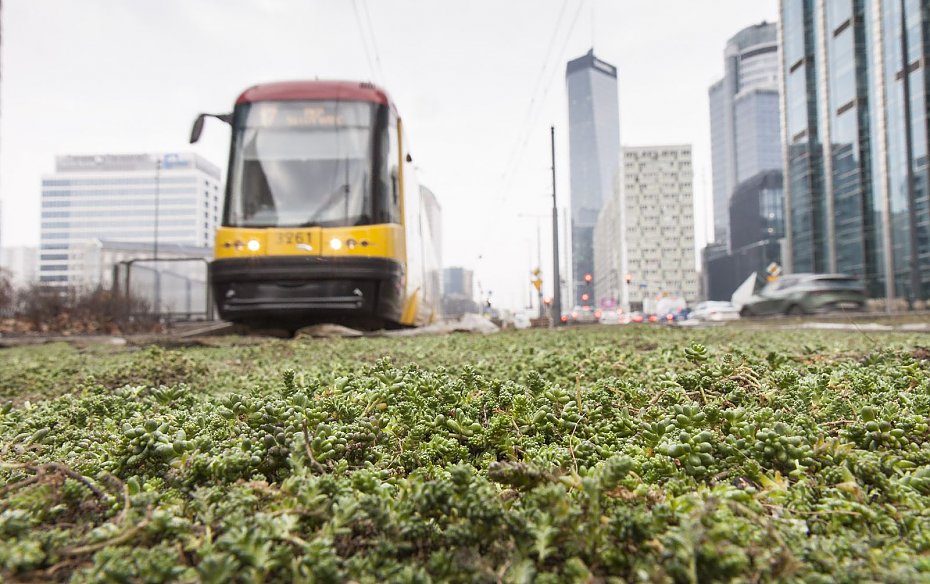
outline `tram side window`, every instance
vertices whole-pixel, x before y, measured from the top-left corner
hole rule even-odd
[[[387,222],[396,224],[401,222],[400,217],[400,172],[398,166],[399,158],[398,129],[398,121],[395,115],[391,115],[388,126],[388,140],[389,144],[387,150],[388,188],[386,194]]]
[[[391,196],[391,159],[390,136],[387,130],[390,121],[379,122],[379,136],[376,146],[377,176],[375,215],[375,223],[388,223],[392,220],[389,202]]]

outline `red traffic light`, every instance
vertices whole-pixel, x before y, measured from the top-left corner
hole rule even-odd
[[[589,273],[588,273],[584,275],[584,281],[587,283],[591,283],[593,279],[592,275]]]
[[[581,296],[582,301],[588,301],[590,297],[589,298],[589,294],[586,293]]]

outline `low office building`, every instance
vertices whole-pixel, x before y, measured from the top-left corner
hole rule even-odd
[[[153,154],[66,156],[57,157],[55,172],[42,177],[39,282],[47,285],[77,287],[96,287],[102,283],[95,277],[88,279],[83,248],[94,239],[147,244],[145,253],[156,257],[164,246],[179,245],[203,248],[212,248],[214,233],[220,221],[222,206],[220,169],[195,153]]]

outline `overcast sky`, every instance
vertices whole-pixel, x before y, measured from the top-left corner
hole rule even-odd
[[[203,140],[192,148],[186,143],[191,123],[199,111],[227,112],[242,89],[259,82],[304,78],[372,80],[388,89],[404,118],[421,182],[436,192],[444,211],[444,264],[472,267],[484,291],[491,290],[496,305],[516,308],[527,302],[530,268],[536,263],[537,215],[547,213],[551,204],[549,126],[555,125],[559,206],[569,206],[565,63],[594,47],[596,56],[619,67],[621,138],[623,145],[693,144],[695,159],[695,199],[698,237],[703,240],[709,210],[711,176],[707,87],[722,76],[725,41],[744,26],[777,18],[777,0],[163,0],[4,0],[2,18],[2,85],[0,89],[0,189],[2,246],[38,244],[40,175],[53,171],[55,155],[194,150],[225,169],[228,152],[228,129],[221,122],[208,122]],[[551,292],[550,222],[542,222],[544,289]]]

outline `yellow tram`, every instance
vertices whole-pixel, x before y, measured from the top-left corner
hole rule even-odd
[[[198,140],[206,116],[215,117],[232,125],[232,135],[223,220],[215,238],[215,258],[209,268],[216,306],[222,319],[254,326],[276,326],[293,330],[309,324],[325,322],[367,328],[425,325],[436,317],[439,310],[440,254],[439,207],[433,194],[418,186],[401,119],[385,91],[369,83],[334,81],[298,81],[257,85],[241,93],[231,114],[200,114],[194,124],[190,142]]]

